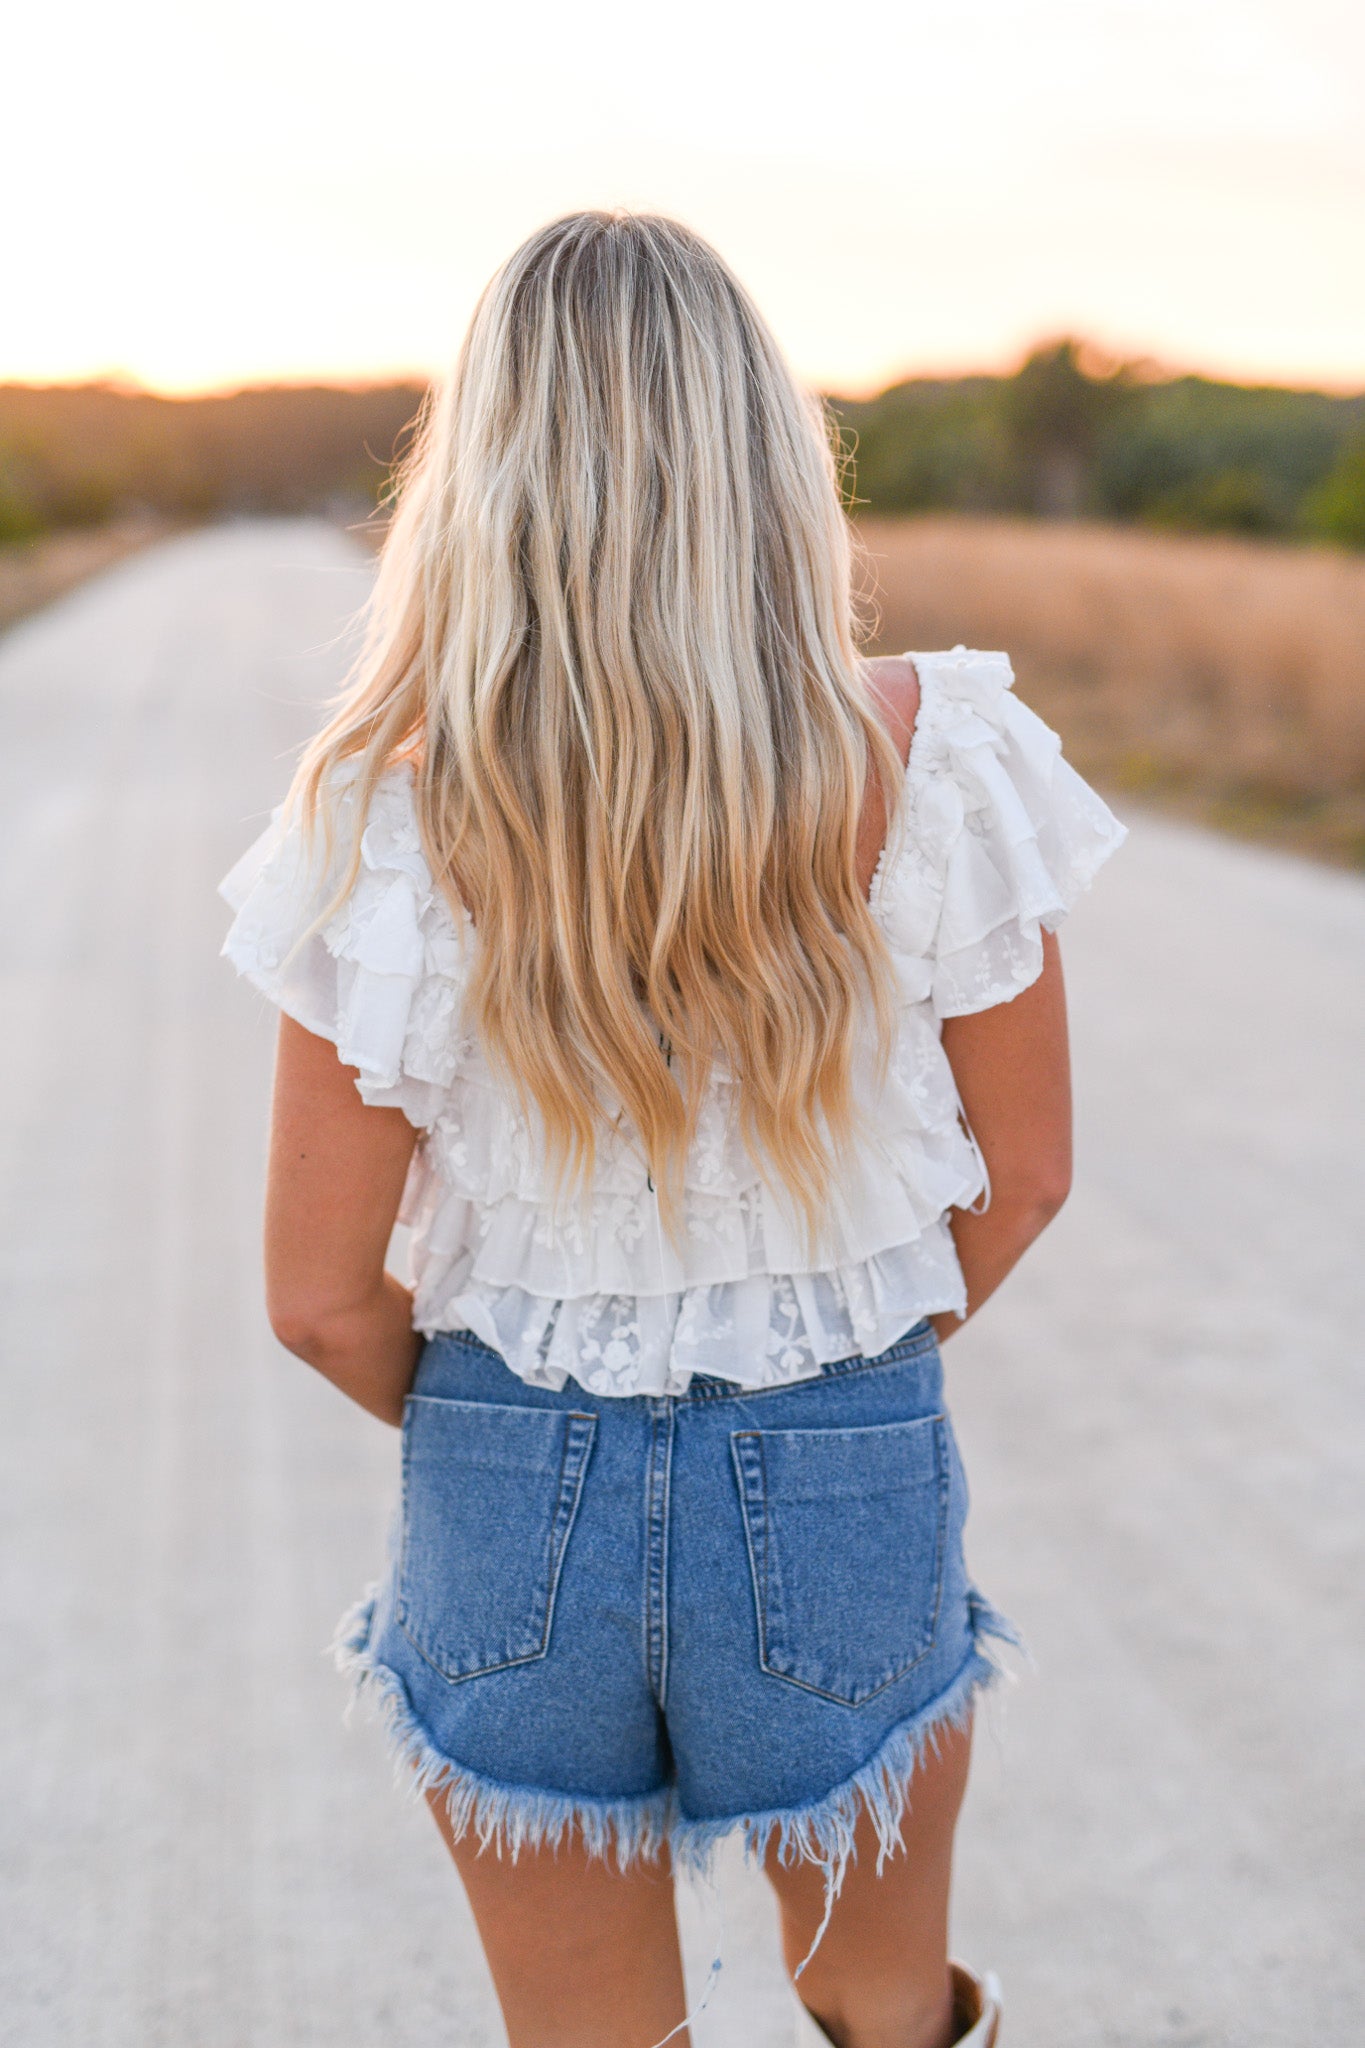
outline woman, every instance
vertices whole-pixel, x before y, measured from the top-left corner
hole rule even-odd
[[[1069,1169],[1068,1051],[1055,926],[1123,832],[1011,690],[1005,657],[964,651],[862,662],[851,622],[849,544],[823,419],[799,394],[762,319],[715,253],[673,221],[584,213],[538,232],[491,282],[402,478],[357,678],[300,765],[289,804],[223,886],[237,914],[225,951],[281,1008],[265,1247],[269,1312],[280,1341],[402,1435],[402,1531],[386,1579],[342,1625],[341,1658],[383,1708],[464,1879],[515,2048],[645,2048],[686,2025],[670,1874],[741,1828],[774,1885],[803,2028],[848,2048],[988,2048],[999,2027],[996,1991],[947,1959],[948,1875],[976,1692],[995,1674],[986,1639],[1013,1635],[964,1570],[965,1481],[943,1402],[939,1344],[994,1291],[1065,1198]],[[383,1269],[395,1217],[413,1225],[413,1291]]]

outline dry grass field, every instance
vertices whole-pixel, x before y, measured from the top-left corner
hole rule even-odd
[[[1347,865],[1365,866],[1365,556],[1252,540],[1147,533],[1108,525],[931,515],[861,522],[865,586],[879,619],[874,645],[881,651],[965,644],[1006,649],[1015,664],[1021,694],[1062,733],[1074,763],[1110,794],[1136,796],[1226,829]],[[0,549],[0,630],[171,529],[145,517]],[[348,530],[372,546],[383,528],[373,521]]]
[[[79,584],[172,530],[168,521],[137,516],[88,529],[79,529],[43,536],[27,542],[0,547],[0,631],[51,602]]]
[[[1157,534],[1108,526],[938,515],[861,523],[866,583],[878,615],[878,651],[970,645],[1005,649],[1012,657],[1021,694],[1062,734],[1075,765],[1113,794],[1131,793],[1225,828],[1350,865],[1365,865],[1365,558],[1320,548],[1230,538]]]

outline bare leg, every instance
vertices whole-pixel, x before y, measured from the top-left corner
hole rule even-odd
[[[858,1818],[856,1862],[851,1864],[824,1937],[797,1984],[798,1994],[839,2048],[948,2048],[955,2035],[947,1961],[948,1913],[953,1836],[966,1785],[970,1755],[970,1733],[950,1730],[939,1736],[939,1755],[931,1753],[910,1781],[900,1849],[876,1876],[877,1841],[866,1812]],[[824,1911],[824,1878],[820,1868],[807,1862],[784,1867],[771,1855],[766,1870],[779,1899],[786,1964],[793,1973],[811,1948]]]
[[[453,1841],[443,1798],[436,1792],[427,1798],[464,1884],[491,1971],[512,2048],[651,2048],[683,2020],[686,2008],[671,1875],[667,1862],[638,1864],[623,1874],[612,1864],[589,1858],[576,1838],[554,1850],[523,1850],[515,1861],[480,1849],[470,1838]],[[673,2036],[678,2048],[688,2048],[686,2032]]]

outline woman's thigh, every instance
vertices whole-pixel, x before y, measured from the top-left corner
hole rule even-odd
[[[877,1873],[878,1840],[865,1809],[856,1826],[856,1853],[813,1955],[826,1910],[825,1874],[812,1862],[783,1863],[771,1852],[764,1866],[778,1898],[785,1960],[801,1997],[836,2042],[872,2048],[911,2048],[951,2037],[951,1994],[948,1972],[948,1914],[954,1832],[966,1787],[970,1756],[970,1729],[945,1728],[910,1779],[897,1848]]]
[[[625,1873],[599,1856],[590,1857],[575,1837],[555,1848],[523,1849],[516,1858],[481,1849],[471,1836],[453,1839],[444,1797],[435,1791],[427,1799],[462,1879],[491,1971],[512,2048],[651,2048],[684,2021],[685,1995],[668,1858],[636,1862]],[[686,2033],[674,2035],[674,2043],[686,2048]]]

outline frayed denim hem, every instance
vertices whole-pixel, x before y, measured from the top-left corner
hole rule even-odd
[[[351,1701],[372,1707],[383,1725],[397,1774],[414,1797],[441,1791],[455,1839],[472,1833],[482,1849],[515,1859],[523,1849],[556,1848],[573,1831],[589,1855],[614,1862],[623,1872],[638,1861],[658,1861],[669,1843],[676,1820],[676,1797],[671,1788],[633,1798],[602,1800],[501,1783],[457,1764],[436,1748],[413,1709],[407,1689],[397,1674],[372,1656],[369,1645],[378,1588],[374,1586],[341,1620],[331,1648],[338,1670],[351,1679]]]
[[[372,1588],[341,1620],[332,1647],[337,1667],[352,1680],[352,1700],[371,1705],[383,1723],[396,1768],[414,1795],[443,1792],[454,1837],[473,1834],[482,1849],[516,1858],[522,1849],[553,1848],[574,1832],[589,1855],[612,1861],[623,1871],[640,1861],[658,1861],[667,1850],[677,1871],[709,1879],[715,1850],[728,1835],[740,1833],[749,1859],[760,1863],[772,1850],[783,1865],[810,1860],[825,1872],[825,1910],[815,1941],[795,1974],[800,1976],[823,1936],[852,1859],[859,1811],[865,1807],[878,1840],[877,1874],[898,1848],[912,1775],[930,1753],[939,1756],[941,1735],[969,1725],[977,1695],[1006,1674],[983,1644],[991,1637],[1027,1653],[1014,1625],[973,1587],[968,1590],[974,1647],[949,1687],[891,1732],[865,1764],[821,1798],[798,1806],[690,1822],[679,1813],[673,1787],[634,1798],[602,1800],[501,1783],[458,1765],[434,1746],[397,1674],[374,1657],[369,1647],[378,1588]]]
[[[941,1735],[969,1726],[978,1694],[1006,1675],[1004,1667],[983,1648],[983,1638],[994,1637],[1023,1652],[1024,1644],[1014,1625],[973,1588],[969,1594],[973,1636],[972,1652],[950,1685],[916,1714],[894,1728],[866,1764],[818,1800],[795,1807],[675,1825],[670,1844],[675,1867],[705,1873],[716,1845],[730,1833],[740,1832],[750,1861],[761,1863],[771,1851],[783,1865],[808,1860],[824,1869],[824,1912],[810,1949],[792,1974],[799,1979],[823,1940],[854,1854],[855,1832],[860,1810],[865,1808],[878,1840],[877,1876],[901,1844],[901,1830],[912,1776],[930,1753],[939,1756]]]
[[[878,1840],[877,1874],[900,1845],[900,1827],[906,1810],[909,1780],[928,1754],[940,1755],[939,1738],[949,1730],[962,1730],[969,1724],[976,1694],[1001,1676],[999,1665],[975,1650],[950,1687],[908,1720],[894,1728],[868,1762],[818,1800],[798,1806],[697,1822],[679,1819],[670,1837],[675,1864],[682,1869],[705,1869],[716,1844],[730,1833],[741,1833],[749,1859],[761,1863],[771,1850],[784,1866],[806,1860],[837,1871],[836,1889],[853,1854],[854,1834],[860,1809],[865,1806]]]

